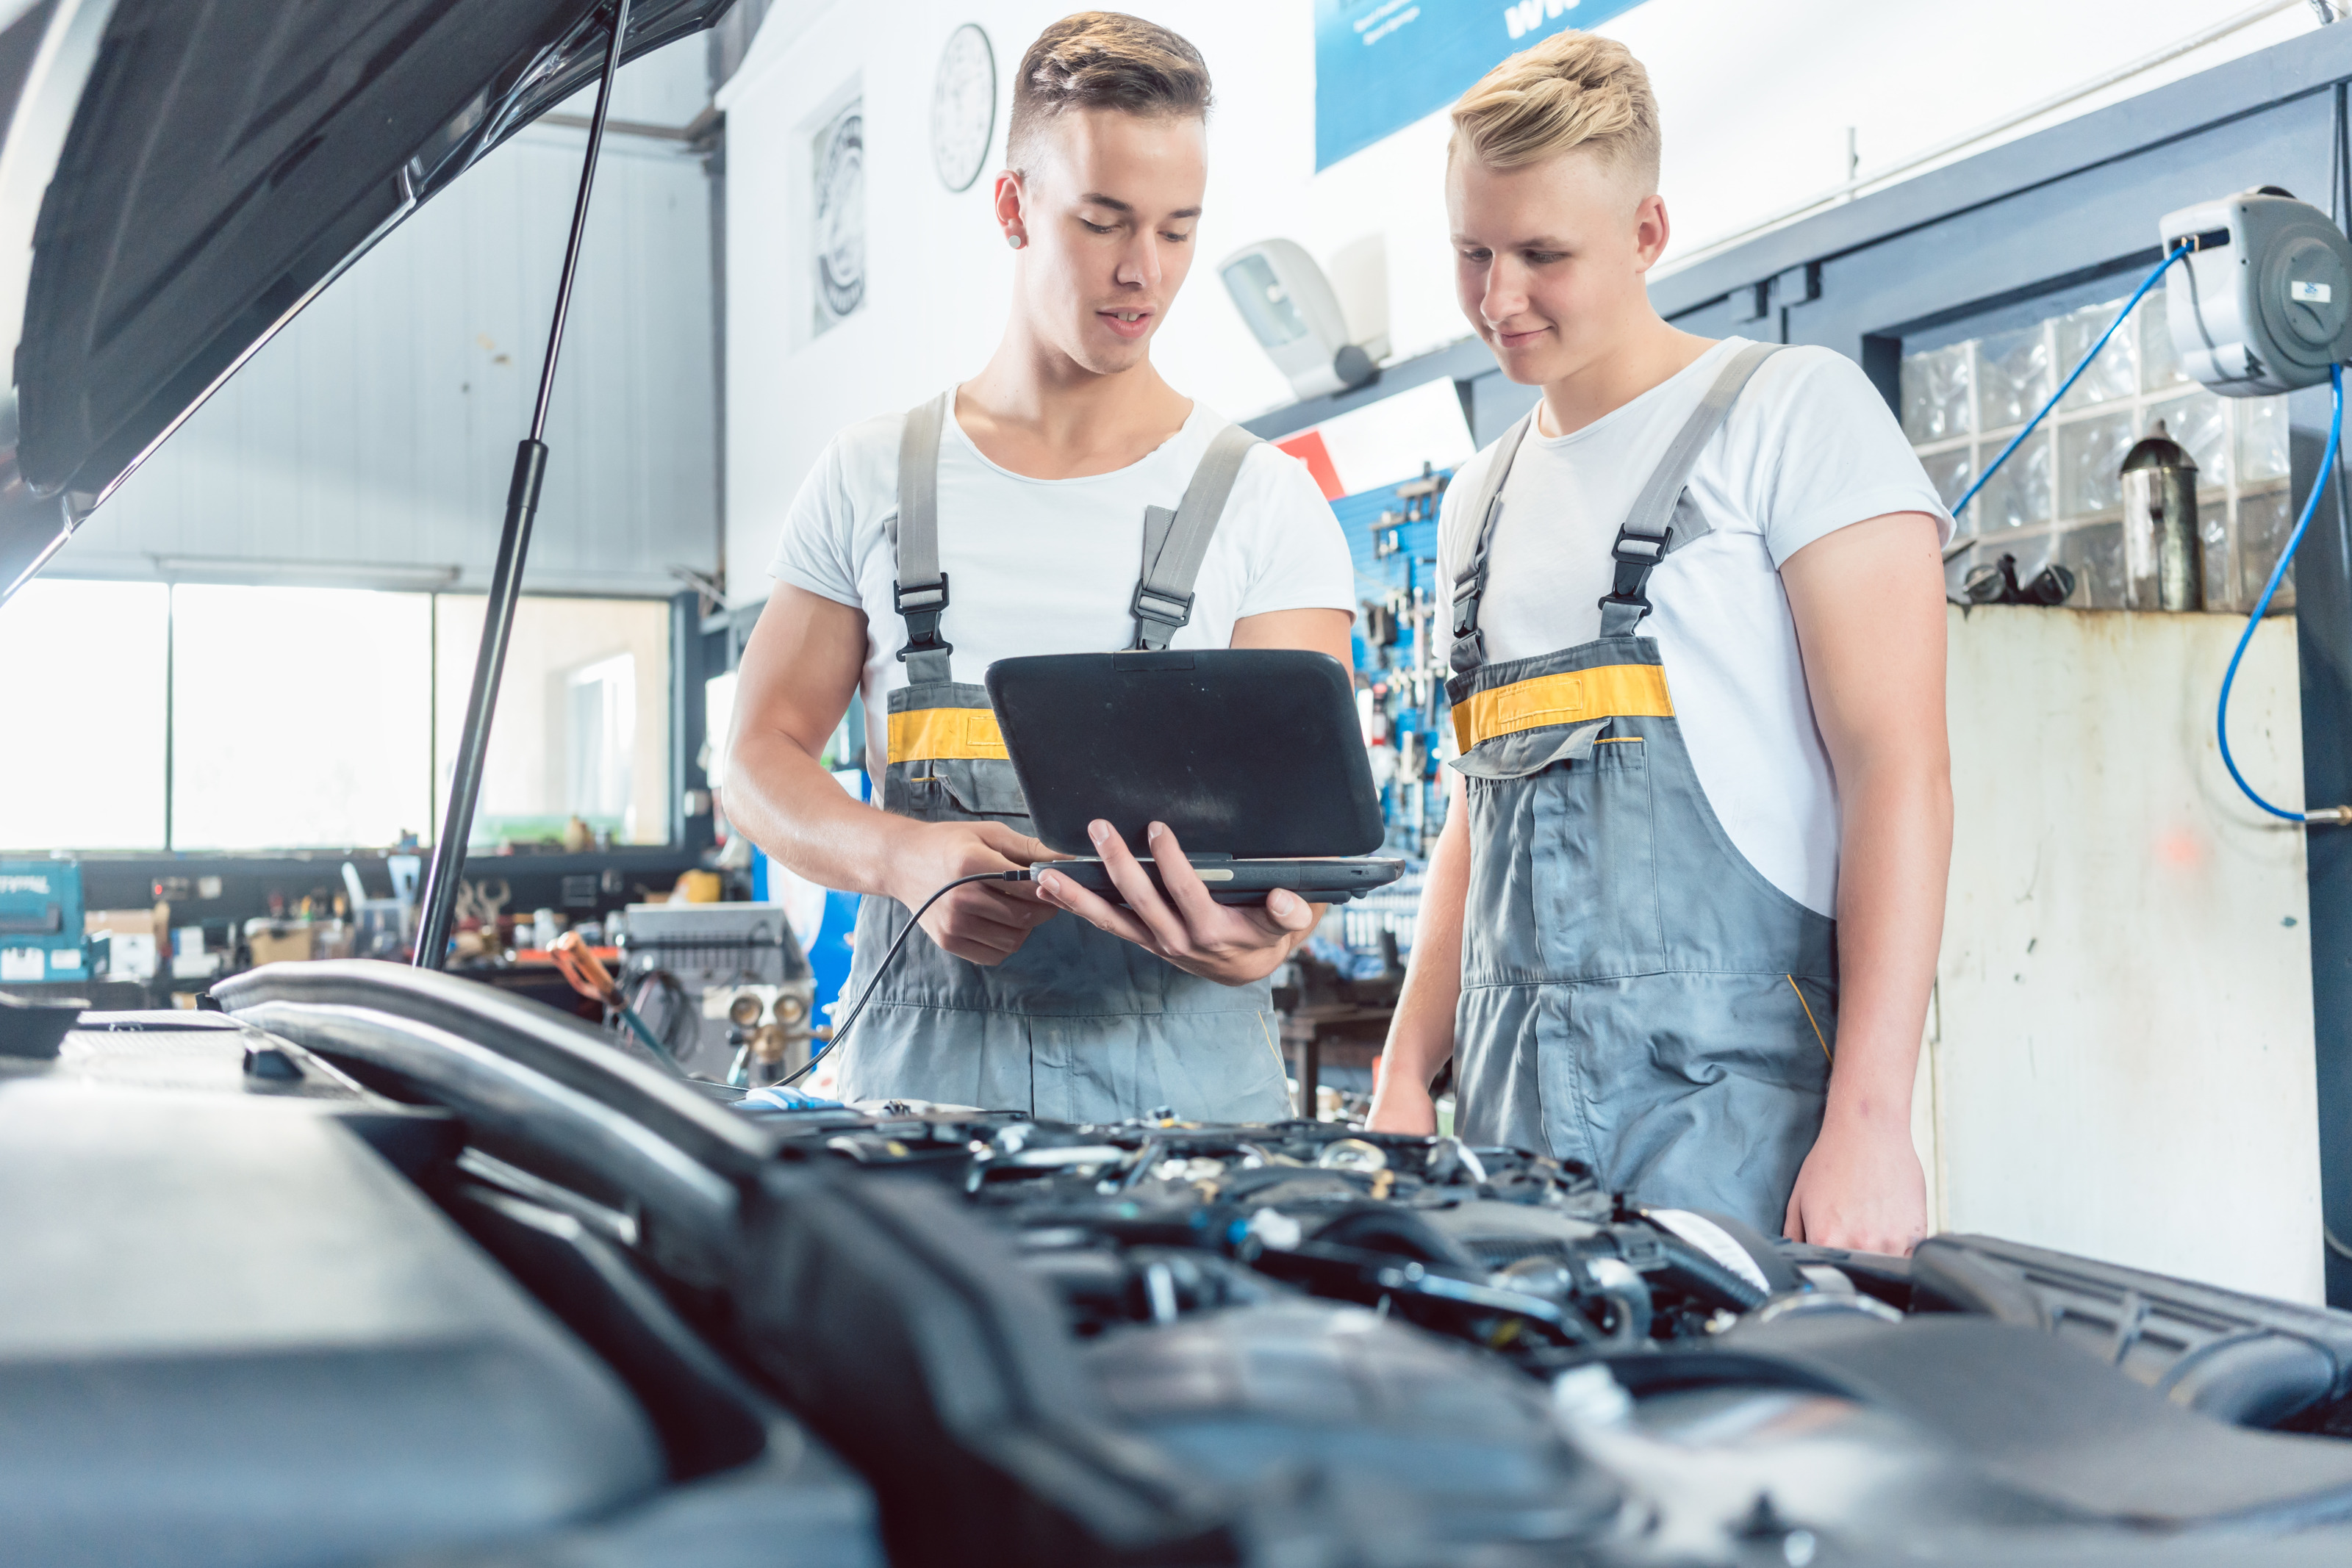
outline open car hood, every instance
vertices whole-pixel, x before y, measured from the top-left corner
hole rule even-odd
[[[0,601],[33,575],[89,513],[236,368],[375,241],[520,126],[596,79],[609,39],[609,7],[593,0],[0,0],[0,345],[11,371],[0,392]],[[709,25],[730,0],[635,0],[624,57],[633,58]]]

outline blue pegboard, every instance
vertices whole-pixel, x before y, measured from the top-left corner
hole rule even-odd
[[[1433,732],[1445,716],[1442,696],[1411,679],[1411,671],[1442,668],[1450,634],[1450,592],[1438,580],[1437,539],[1443,485],[1452,477],[1451,470],[1428,472],[1417,479],[1339,498],[1331,504],[1350,549],[1359,599],[1367,606],[1407,605],[1395,644],[1375,647],[1367,637],[1369,617],[1360,615],[1352,648],[1360,686],[1372,690],[1376,707],[1386,719],[1400,758],[1412,758],[1404,788],[1392,781],[1382,785],[1382,810],[1389,827],[1388,852],[1416,856],[1425,852],[1423,811],[1428,810],[1427,827],[1433,832],[1442,808],[1442,791],[1434,783],[1439,737]],[[1425,658],[1419,643],[1425,628],[1410,605],[1434,606],[1425,630],[1435,645]],[[1441,800],[1424,809],[1421,795],[1435,789]]]

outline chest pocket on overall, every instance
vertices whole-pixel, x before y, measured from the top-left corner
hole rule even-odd
[[[1000,821],[1025,833],[1032,830],[1026,804],[984,687],[951,679],[951,645],[940,633],[950,590],[938,550],[937,475],[939,445],[952,406],[952,392],[908,412],[901,438],[894,606],[905,624],[907,641],[897,655],[908,667],[908,684],[887,694],[887,760],[882,792],[885,810],[926,821]],[[1231,424],[1213,435],[1177,508],[1146,508],[1141,570],[1130,599],[1135,649],[1161,650],[1192,618],[1195,580],[1234,484],[1256,438]]]
[[[1589,978],[1656,972],[1666,965],[1647,744],[1633,716],[1670,709],[1662,670],[1653,664],[1560,669],[1562,653],[1494,667],[1499,685],[1455,706],[1454,716],[1475,841],[1506,852],[1474,856],[1471,908],[1507,911],[1504,967],[1530,978]]]
[[[1478,617],[1508,474],[1535,419],[1532,410],[1506,437],[1479,500],[1479,531],[1454,589],[1449,697],[1471,805],[1472,909],[1495,917],[1465,953],[1491,955],[1499,976],[1544,981],[1606,980],[1684,967],[1668,938],[1663,887],[1671,883],[1678,899],[1709,897],[1714,867],[1694,878],[1661,832],[1690,835],[1704,807],[1675,720],[1657,642],[1637,632],[1650,609],[1649,577],[1670,550],[1711,530],[1685,489],[1691,469],[1748,379],[1773,349],[1756,344],[1735,354],[1669,444],[1612,544],[1612,591],[1600,601],[1599,635],[1587,643],[1490,665]]]
[[[983,687],[943,681],[902,688],[889,694],[887,768],[884,775],[883,803],[885,810],[926,821],[1001,821],[1026,833],[1030,827],[1026,803]]]

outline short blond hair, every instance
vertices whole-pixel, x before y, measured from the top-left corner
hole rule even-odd
[[[1659,176],[1661,137],[1658,110],[1646,71],[1625,46],[1614,39],[1566,29],[1506,59],[1474,85],[1454,107],[1449,159],[1465,155],[1491,168],[1508,169],[1542,162],[1577,149],[1588,149],[1641,183],[1643,195],[1655,193]]]

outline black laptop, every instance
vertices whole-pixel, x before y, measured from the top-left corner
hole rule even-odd
[[[1217,902],[1260,905],[1277,888],[1318,903],[1344,902],[1397,880],[1404,867],[1397,858],[1365,858],[1383,841],[1383,824],[1346,668],[1324,654],[1298,650],[1172,650],[1018,657],[991,664],[984,681],[1039,839],[1052,850],[1082,857],[1053,865],[1080,886],[1119,900],[1087,834],[1090,821],[1108,819],[1160,886],[1145,837],[1150,821],[1166,822]]]

